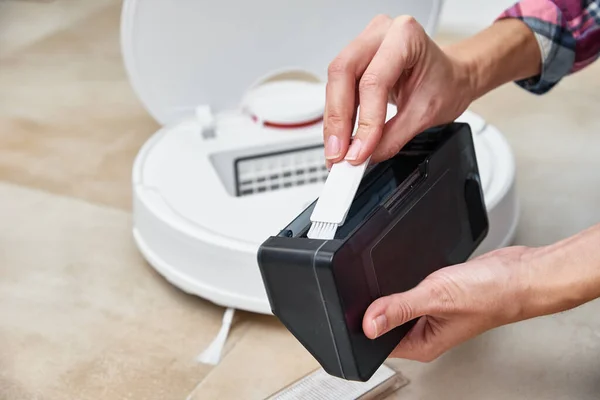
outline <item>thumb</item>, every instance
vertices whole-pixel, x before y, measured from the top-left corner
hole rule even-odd
[[[426,285],[421,284],[416,287],[405,292],[382,297],[376,300],[370,305],[365,313],[363,320],[363,331],[368,338],[374,339],[405,323],[430,313],[432,309],[431,294]]]

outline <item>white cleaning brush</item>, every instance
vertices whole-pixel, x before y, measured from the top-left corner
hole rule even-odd
[[[344,160],[333,165],[329,173],[322,192],[316,203],[315,207],[311,216],[311,226],[306,237],[313,239],[318,239],[329,240],[333,239],[339,226],[343,225],[370,160],[370,156],[366,161],[361,164],[355,166]]]
[[[231,308],[227,308],[224,314],[221,328],[219,332],[208,348],[197,357],[197,361],[205,364],[216,365],[220,362],[221,354],[225,344],[234,315],[235,309]]]

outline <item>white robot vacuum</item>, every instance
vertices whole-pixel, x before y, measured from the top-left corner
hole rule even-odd
[[[366,1],[318,0],[286,1],[268,0],[211,2],[187,0],[125,0],[122,15],[122,49],[128,74],[135,91],[148,111],[162,126],[139,151],[133,170],[133,234],[137,245],[149,264],[173,284],[183,290],[225,307],[266,314],[271,312],[256,260],[257,248],[269,236],[275,234],[319,195],[327,173],[323,157],[322,117],[328,63],[378,14],[413,15],[432,36],[437,25],[442,1],[432,0],[376,0]],[[518,218],[518,206],[515,194],[515,165],[511,151],[502,134],[475,114],[467,112],[459,119],[470,124],[473,132],[490,221],[490,232],[477,254],[508,245],[513,237]]]

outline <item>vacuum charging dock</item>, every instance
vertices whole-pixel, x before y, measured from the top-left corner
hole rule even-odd
[[[366,172],[344,224],[338,230],[333,240],[316,240],[306,238],[315,201],[277,235],[269,238],[260,246],[257,258],[272,311],[316,359],[327,373],[347,380],[366,381],[373,375],[416,321],[411,321],[374,340],[367,338],[362,329],[363,315],[370,304],[377,298],[411,289],[433,272],[441,268],[466,261],[488,234],[488,220],[471,131],[468,124],[454,123],[423,132],[406,145],[395,157],[372,167]]]

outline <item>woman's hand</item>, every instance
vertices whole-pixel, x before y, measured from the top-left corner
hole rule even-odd
[[[372,162],[380,162],[394,155],[415,135],[431,127],[451,122],[461,115],[474,100],[504,83],[536,76],[541,70],[541,52],[535,36],[525,24],[516,19],[506,19],[496,22],[477,35],[444,48],[438,47],[414,18],[403,16],[392,19],[386,16],[379,16],[329,64],[324,121],[325,153],[328,167],[344,158],[353,164],[360,164],[372,155]],[[386,123],[387,103],[396,105],[398,113]],[[358,128],[351,147],[349,145],[356,121]]]
[[[363,330],[366,336],[373,339],[411,320],[419,319],[390,356],[394,358],[403,358],[426,362],[433,360],[453,347],[493,328],[531,318],[566,311],[600,297],[600,223],[573,236],[551,245],[533,248],[519,246],[509,247],[494,251],[464,263],[444,268],[433,273],[411,290],[377,299],[368,308],[363,319]]]
[[[329,66],[324,125],[324,135],[326,154],[329,166],[345,158],[353,164],[363,163],[371,154],[373,162],[381,161],[395,155],[404,144],[424,129],[452,121],[462,114],[473,99],[467,64],[442,51],[428,36],[420,24],[411,17],[404,16],[393,19],[386,16],[377,16],[349,46],[345,48]],[[387,101],[397,105],[397,115],[386,123]],[[358,127],[352,146],[348,149],[350,138],[355,125],[357,108],[359,104]]]
[[[373,339],[404,323],[419,318],[418,322],[404,338],[391,355],[394,358],[403,358],[426,362],[436,358],[451,348],[486,331],[499,326],[518,321],[527,317],[526,301],[530,285],[528,263],[534,250],[523,247],[512,247],[490,253],[466,263],[445,268],[433,273],[412,290],[381,298],[372,303],[365,314],[363,322],[363,329],[368,338]]]

